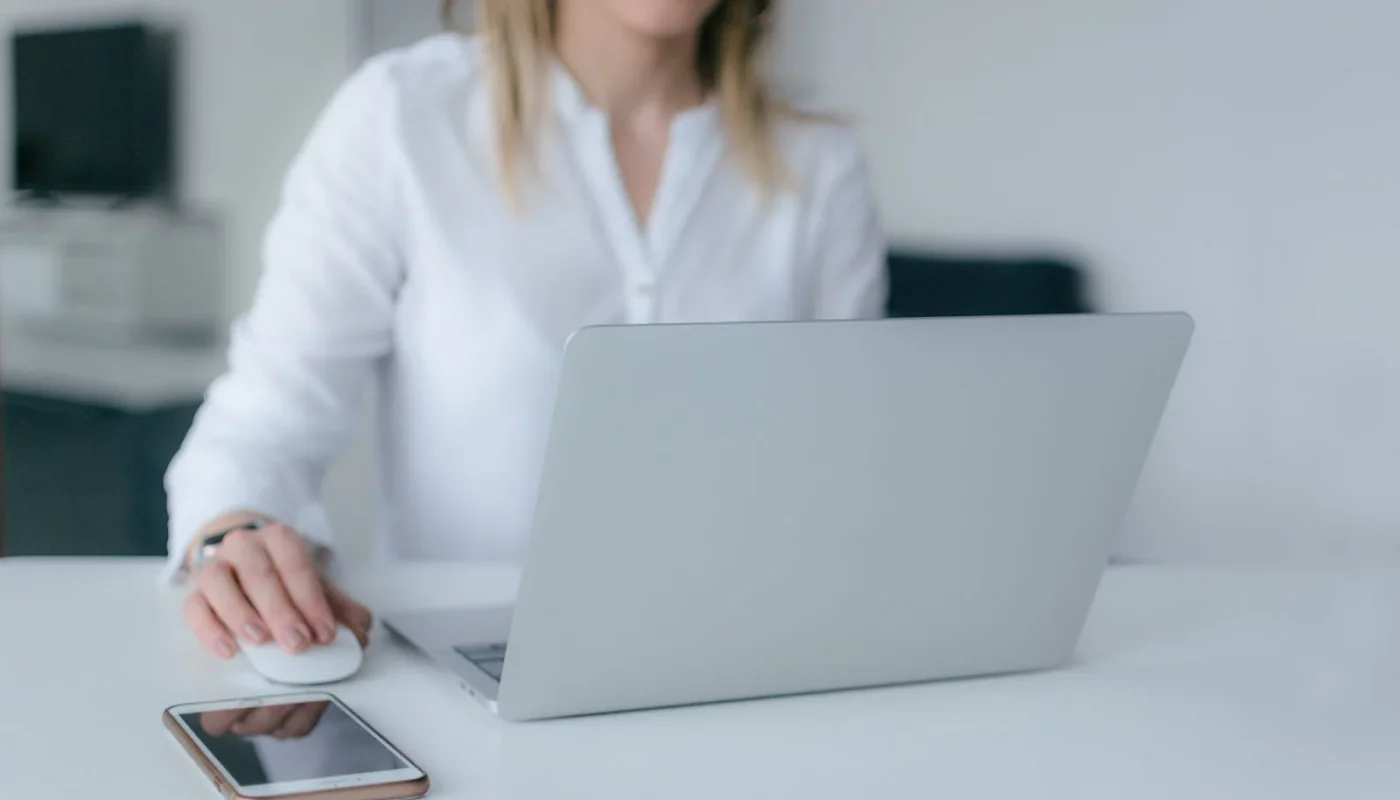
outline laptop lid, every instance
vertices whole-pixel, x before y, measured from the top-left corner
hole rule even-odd
[[[1041,669],[1070,658],[1194,329],[1187,315],[1149,314],[594,328],[577,333],[568,346],[499,699],[500,714],[515,719],[564,716]]]

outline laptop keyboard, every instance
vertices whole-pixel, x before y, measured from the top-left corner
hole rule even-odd
[[[457,653],[499,682],[501,678],[502,670],[506,655],[506,643],[480,645],[458,646],[453,648]]]

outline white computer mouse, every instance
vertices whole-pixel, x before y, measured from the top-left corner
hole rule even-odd
[[[333,643],[326,645],[314,645],[302,654],[290,654],[274,642],[261,645],[243,644],[241,649],[248,662],[260,675],[276,683],[296,685],[314,685],[331,683],[346,679],[356,673],[363,663],[363,651],[355,635],[348,627],[340,625]]]

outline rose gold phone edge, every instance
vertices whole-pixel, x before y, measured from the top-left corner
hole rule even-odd
[[[238,793],[234,786],[225,779],[218,768],[193,739],[172,713],[175,709],[188,704],[178,704],[166,709],[162,715],[164,725],[199,768],[214,784],[217,791],[229,800],[416,800],[425,796],[430,788],[430,778],[421,768],[414,765],[424,776],[420,779],[380,785],[318,790],[313,792],[279,796],[275,798],[252,798]],[[374,735],[385,741],[383,736],[342,702],[340,706],[360,724],[372,731]]]

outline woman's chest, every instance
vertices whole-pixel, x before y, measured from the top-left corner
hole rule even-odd
[[[407,276],[399,299],[406,324],[427,327],[448,340],[529,336],[548,349],[560,349],[573,331],[589,325],[778,320],[800,318],[806,312],[810,278],[805,247],[807,216],[798,197],[761,198],[728,164],[716,163],[663,176],[647,225],[638,224],[620,180],[610,185],[605,165],[581,166],[577,160],[558,153],[542,164],[544,178],[523,188],[514,205],[506,199],[496,175],[483,158],[442,165],[410,164],[404,193],[402,250]]]

